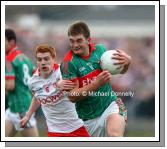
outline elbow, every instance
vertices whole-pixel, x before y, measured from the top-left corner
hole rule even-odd
[[[14,90],[15,88],[15,84],[13,84],[10,86],[10,90]]]
[[[15,82],[11,81],[13,82],[10,82],[6,81],[5,84],[5,88],[7,91],[11,91],[15,89]]]
[[[69,100],[73,103],[76,103],[76,98],[73,96],[68,96]]]

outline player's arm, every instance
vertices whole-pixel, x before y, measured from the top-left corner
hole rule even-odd
[[[10,91],[15,89],[15,72],[13,67],[10,61],[6,60],[5,67],[5,89],[6,91]]]
[[[13,79],[6,79],[5,82],[5,90],[9,91],[10,89],[10,91],[15,89],[15,80]]]
[[[117,65],[121,65],[120,66],[118,69],[122,67],[123,67],[122,72],[121,70],[120,74],[125,74],[123,73],[127,72],[128,69],[131,62],[131,56],[126,53],[123,51],[119,49],[115,50],[117,51],[117,53],[113,55],[115,56],[111,58],[114,59],[118,60],[119,61],[113,64]]]
[[[36,100],[34,96],[31,102],[31,104],[28,111],[25,116],[21,119],[20,123],[21,127],[24,127],[31,117],[32,115],[37,109],[40,105],[40,104],[37,99]]]
[[[104,85],[110,81],[111,79],[111,74],[107,71],[103,71],[97,76],[96,80],[91,83],[87,85],[82,87],[83,88],[79,88],[79,84],[78,80],[75,80],[76,87],[72,90],[70,91],[69,98],[72,102],[76,102],[82,100],[87,97],[89,96],[89,92],[94,91],[95,91],[100,87]]]
[[[75,83],[69,80],[65,80],[61,79],[57,82],[57,86],[60,90],[64,90],[67,91],[71,90],[75,88]]]

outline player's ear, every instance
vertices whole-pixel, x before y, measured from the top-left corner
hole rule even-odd
[[[53,57],[53,61],[56,62],[56,57]]]
[[[10,46],[13,46],[11,47],[15,46],[16,42],[13,38],[12,40],[9,41]]]
[[[91,38],[90,37],[87,39],[88,43],[92,42],[91,41]]]

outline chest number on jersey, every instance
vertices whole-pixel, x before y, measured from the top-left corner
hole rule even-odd
[[[30,78],[29,72],[29,68],[28,68],[27,64],[23,64],[23,71],[24,75],[23,80],[24,84],[27,85],[27,83]]]
[[[47,85],[45,88],[46,92],[49,92],[49,87]]]

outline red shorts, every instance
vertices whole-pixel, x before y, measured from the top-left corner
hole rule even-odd
[[[48,132],[48,137],[90,137],[90,136],[85,127],[83,126],[78,129],[72,132],[68,133],[62,133]]]

